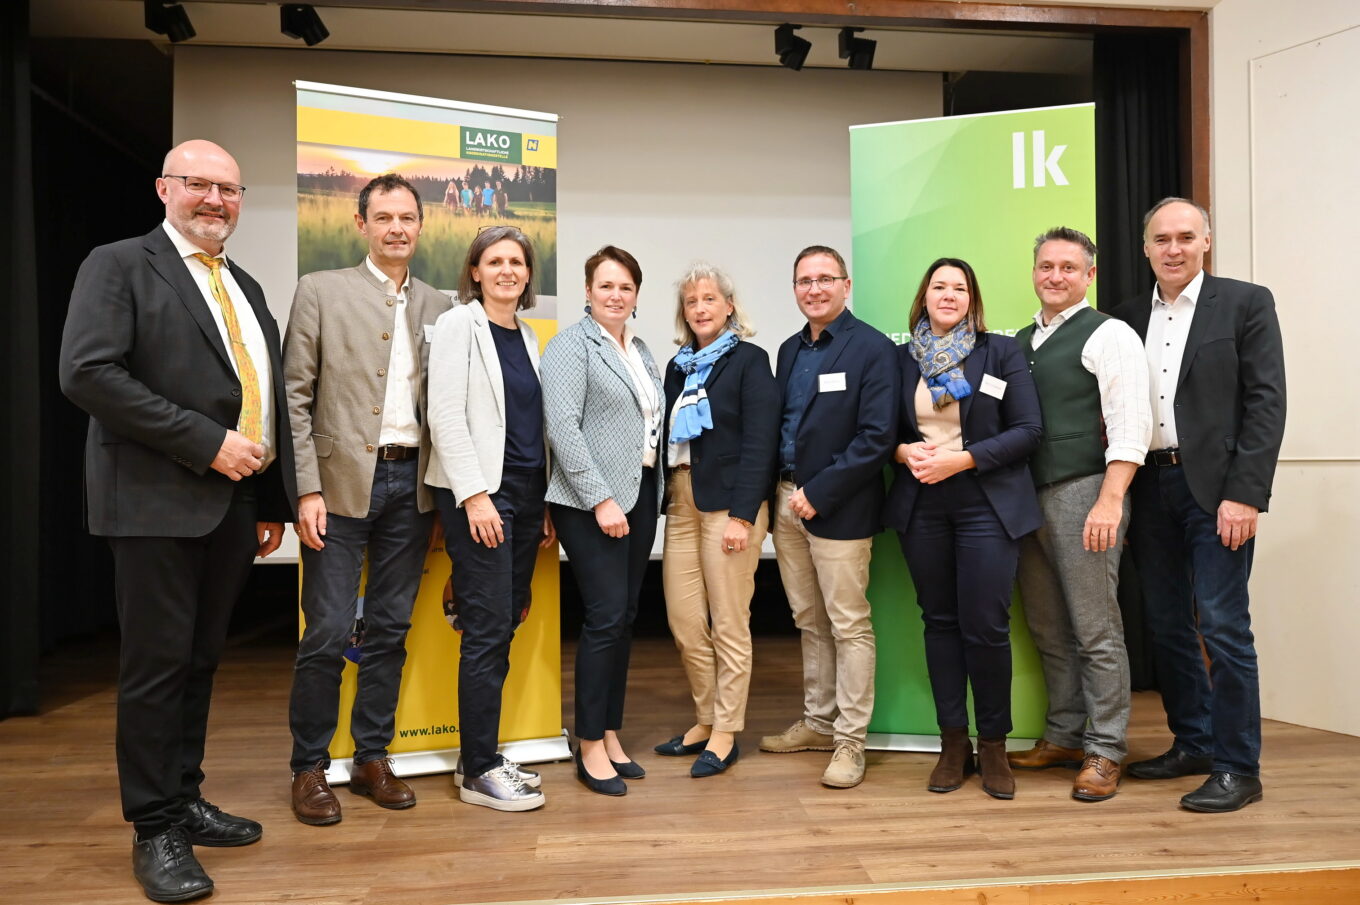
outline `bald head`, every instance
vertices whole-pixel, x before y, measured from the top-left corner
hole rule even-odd
[[[169,151],[164,159],[161,177],[156,180],[157,193],[166,207],[166,218],[181,234],[212,255],[220,254],[224,243],[235,229],[242,199],[238,192],[235,197],[223,198],[221,185],[240,187],[240,170],[235,160],[225,149],[210,141],[195,139],[181,143]],[[205,194],[196,194],[188,186],[209,183]]]

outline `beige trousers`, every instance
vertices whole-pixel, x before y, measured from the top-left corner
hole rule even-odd
[[[746,551],[727,553],[721,541],[730,521],[728,511],[701,512],[694,504],[690,471],[678,469],[671,474],[670,499],[666,514],[663,566],[663,580],[669,625],[689,678],[698,723],[731,733],[743,730],[752,666],[750,604],[754,589],[754,576],[768,524],[767,505],[762,504],[753,528],[749,529]]]
[[[816,731],[863,743],[873,708],[876,649],[867,596],[872,539],[836,540],[813,536],[789,507],[789,497],[795,489],[793,482],[781,481],[778,487],[773,525],[773,538],[783,586],[801,635],[804,679],[805,722]]]

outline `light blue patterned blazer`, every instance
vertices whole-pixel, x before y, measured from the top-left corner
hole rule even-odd
[[[631,511],[637,500],[642,470],[644,420],[631,375],[617,348],[612,348],[597,323],[588,315],[555,335],[547,344],[540,363],[547,435],[553,453],[547,501],[586,510],[611,497],[626,512]],[[641,339],[634,337],[634,342],[654,384],[660,404],[664,406],[664,391],[653,357]],[[656,480],[658,509],[664,489],[664,481]]]

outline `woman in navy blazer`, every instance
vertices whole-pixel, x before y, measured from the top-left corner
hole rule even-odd
[[[663,446],[669,478],[663,571],[668,620],[688,676],[696,714],[696,725],[654,749],[658,754],[679,756],[698,754],[690,775],[700,778],[722,772],[740,756],[735,736],[743,727],[752,667],[750,605],[762,542],[770,524],[767,499],[773,487],[778,436],[779,397],[766,351],[744,340],[755,333],[738,304],[730,278],[711,264],[695,263],[677,283],[677,344],[682,347],[665,370],[667,441]]]
[[[927,784],[932,792],[953,792],[975,768],[966,705],[968,685],[972,685],[983,789],[996,798],[1012,799],[1015,785],[1006,760],[1005,739],[1011,729],[1009,611],[1021,537],[1040,526],[1040,512],[1026,460],[1038,445],[1042,430],[1039,400],[1026,364],[1013,338],[985,332],[982,300],[975,273],[965,261],[944,257],[931,264],[920,283],[909,317],[913,336],[897,350],[902,373],[894,482],[887,502],[885,522],[897,531],[923,614],[927,665],[942,738],[940,758]]]

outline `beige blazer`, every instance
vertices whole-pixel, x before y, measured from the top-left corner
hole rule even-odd
[[[499,357],[487,316],[481,303],[475,300],[445,312],[436,322],[429,358],[429,423],[433,444],[431,459],[425,480],[428,485],[451,490],[458,505],[479,492],[496,493],[503,475],[506,413],[504,382]],[[530,325],[516,317],[529,358],[537,374],[539,366],[538,340]]]
[[[284,344],[284,371],[295,452],[298,496],[321,491],[329,512],[359,519],[368,513],[386,390],[386,379],[396,318],[396,302],[362,262],[358,267],[305,274],[297,285]],[[430,448],[425,389],[429,356],[428,329],[451,304],[449,297],[412,276],[408,298],[407,319],[420,370],[414,410],[421,425],[418,497],[421,512],[433,510],[433,497],[424,483]]]

